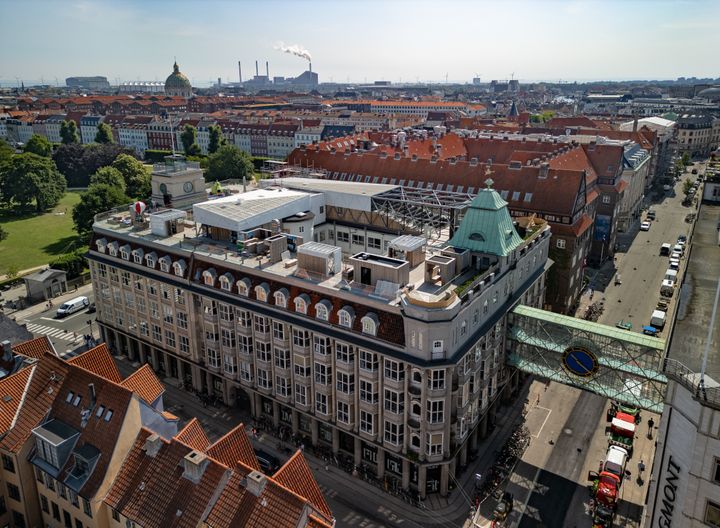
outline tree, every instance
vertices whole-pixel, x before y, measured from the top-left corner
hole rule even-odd
[[[195,127],[189,124],[186,124],[181,135],[181,141],[183,145],[184,152],[188,155],[197,155],[201,152],[199,147],[196,142],[197,136],[197,131]]]
[[[15,150],[3,140],[0,138],[0,165],[5,162],[9,161],[15,153]]]
[[[101,184],[106,184],[119,189],[125,194],[126,188],[125,180],[119,170],[110,166],[100,168],[90,179],[90,186]]]
[[[226,144],[226,140],[223,135],[220,126],[216,125],[211,125],[209,128],[209,138],[208,153],[211,154],[215,153],[220,147]]]
[[[224,145],[215,153],[208,158],[208,169],[205,176],[207,180],[212,181],[230,179],[240,179],[253,174],[253,165],[250,156],[234,145]]]
[[[76,123],[72,120],[68,121],[66,120],[61,124],[60,133],[62,140],[62,144],[68,144],[79,143],[80,139]]]
[[[136,199],[143,199],[151,196],[151,177],[144,164],[128,154],[120,154],[112,164],[112,167],[120,172],[125,182],[127,196]]]
[[[24,153],[15,156],[8,162],[3,165],[0,180],[2,184],[2,197],[7,202],[14,202],[22,206],[26,206],[34,201],[37,212],[42,212],[57,205],[66,191],[66,180],[57,169],[54,162],[50,159],[39,156],[32,153]]]
[[[1,225],[0,228],[0,241],[2,241],[6,239],[8,235],[8,233]]]
[[[691,158],[689,154],[690,153],[685,152],[682,156],[682,162],[684,166],[687,166],[691,164]]]
[[[46,137],[35,134],[30,138],[24,148],[24,152],[28,152],[40,156],[48,158],[52,156],[52,146]]]
[[[114,141],[111,127],[105,123],[100,123],[97,128],[97,133],[95,139],[95,143],[105,144],[114,143]]]
[[[684,182],[683,183],[683,192],[687,197],[692,187],[693,189],[693,184],[689,178],[686,178]]]
[[[87,145],[73,144],[60,145],[53,156],[59,170],[65,176],[70,187],[88,187],[90,176],[100,168],[112,164],[119,154],[127,152],[125,148],[117,144],[96,144]]]
[[[92,230],[95,215],[109,210],[129,202],[130,201],[119,188],[104,184],[96,184],[89,187],[87,191],[81,194],[80,201],[73,207],[72,216],[74,225],[77,232],[81,235],[88,235]]]

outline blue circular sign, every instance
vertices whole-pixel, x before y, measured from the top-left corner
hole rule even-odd
[[[564,351],[562,356],[563,366],[571,373],[581,377],[588,377],[594,375],[599,370],[599,363],[596,356],[592,352],[586,348],[581,346],[571,346]]]

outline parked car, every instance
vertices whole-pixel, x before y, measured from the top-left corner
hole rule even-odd
[[[672,190],[673,187],[671,185],[667,185],[667,184],[663,186],[663,190],[667,192],[668,191]]]
[[[95,313],[96,311],[96,306],[95,302],[93,302],[88,306],[87,313]]]
[[[647,221],[643,222],[642,221],[640,228],[641,231],[649,231],[651,226],[651,223]]]
[[[676,259],[670,259],[669,264],[669,269],[678,271],[680,266],[680,261]]]
[[[259,449],[255,449],[255,454],[261,469],[265,474],[271,475],[279,468],[280,464],[279,459],[273,455]]]
[[[652,221],[656,220],[656,211],[653,209],[649,209],[646,216],[646,219]]]
[[[661,246],[660,252],[660,256],[668,256],[670,255],[672,246],[668,243],[663,243]]]
[[[684,246],[687,241],[687,236],[682,234],[678,236],[677,241],[680,245],[681,242]]]
[[[673,260],[680,260],[682,256],[681,253],[677,252],[678,251],[673,251],[670,256],[670,259]]]

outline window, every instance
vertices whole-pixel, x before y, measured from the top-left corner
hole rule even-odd
[[[183,335],[179,335],[179,351],[183,353],[189,353],[189,341],[188,337]]]
[[[330,306],[330,302],[323,300],[316,304],[316,315],[317,319],[324,321],[329,321]]]
[[[404,411],[404,393],[397,392],[389,389],[384,389],[384,409],[389,412],[396,414],[402,414]]]
[[[161,327],[158,325],[153,324],[152,327],[152,335],[153,339],[159,342],[162,342],[162,338]]]
[[[79,519],[75,519],[75,528],[84,528],[83,524]]]
[[[354,393],[354,374],[350,374],[339,371],[337,373],[337,380],[336,385],[337,391],[347,394]]]
[[[266,362],[272,362],[272,354],[271,347],[269,343],[258,341],[256,344],[257,356],[258,360]]]
[[[269,389],[272,387],[272,383],[270,375],[268,370],[257,368],[257,378],[258,386],[262,388]]]
[[[279,290],[274,293],[275,305],[283,308],[287,308],[287,299],[288,297],[287,290],[283,288],[283,289]]]
[[[278,368],[287,369],[290,365],[290,354],[289,350],[275,348],[275,366]]]
[[[49,503],[47,499],[44,495],[40,495],[41,507],[43,512],[48,513],[49,513]]]
[[[53,518],[60,522],[60,512],[59,507],[55,502],[51,502]]]
[[[310,336],[309,331],[293,328],[293,344],[297,347],[308,347],[310,343]]]
[[[218,352],[214,349],[208,348],[206,351],[208,365],[211,367],[218,368],[220,367],[220,360]]]
[[[20,495],[19,488],[13,484],[9,483],[7,483],[8,496],[12,499],[16,501],[20,502]]]
[[[13,522],[15,527],[18,528],[25,528],[26,526],[25,519],[23,514],[14,510],[12,510]]]
[[[373,237],[368,237],[368,247],[370,248],[377,249],[381,249],[382,245],[382,243],[381,239]]]
[[[332,383],[332,368],[328,365],[322,364],[324,363],[315,362],[314,366],[315,378],[315,384],[326,385]]]
[[[295,355],[294,362],[294,370],[296,376],[309,377],[310,375],[310,370],[309,359],[303,356]]]
[[[284,376],[276,375],[276,393],[281,396],[288,397],[290,396],[290,379]]]
[[[159,319],[159,306],[157,302],[150,301],[150,314],[151,318],[158,319]]]
[[[611,202],[611,196],[608,194],[603,194],[602,197],[602,203],[605,204],[610,204]]]
[[[309,298],[306,294],[302,294],[294,299],[295,308],[296,312],[303,314],[307,314],[307,309],[309,302]]]
[[[716,483],[720,483],[720,458],[715,458],[714,461],[714,466],[713,479]]]
[[[324,337],[320,336],[314,336],[313,339],[314,346],[313,347],[314,353],[317,355],[327,355],[330,349],[329,338]]]
[[[375,353],[363,350],[360,350],[359,355],[359,363],[360,369],[367,371],[372,372],[376,371],[378,367],[378,361],[377,357]]]
[[[269,288],[267,283],[263,283],[255,287],[255,295],[257,300],[262,302],[266,302],[269,294]]]
[[[143,336],[148,336],[149,334],[149,330],[148,323],[144,321],[140,321],[139,324],[140,334]]]
[[[364,235],[360,235],[354,234],[352,236],[352,243],[358,245],[364,245],[365,239]]]
[[[384,361],[384,372],[385,378],[390,379],[395,381],[399,381],[404,380],[405,374],[404,370],[402,370],[399,362],[386,358]]]
[[[349,241],[349,235],[347,232],[339,231],[337,233],[337,241],[340,242],[348,243]],[[337,208],[338,212],[338,215],[342,215],[342,210],[341,208]]]
[[[222,321],[226,321],[230,322],[234,320],[234,311],[232,307],[228,305],[220,303],[219,302],[218,306],[220,318]]]
[[[374,433],[375,415],[369,412],[361,410],[360,413],[360,431],[364,432],[368,434],[373,435]]]
[[[430,456],[437,455],[441,455],[443,451],[443,433],[427,433],[426,453]]]
[[[394,445],[401,445],[403,441],[404,425],[388,421],[384,421],[384,441]]]
[[[183,329],[187,329],[188,325],[187,318],[187,314],[183,312],[177,312],[176,315],[177,325],[178,327]]]
[[[253,378],[252,367],[251,363],[245,362],[241,362],[240,367],[240,371],[241,379],[248,382],[251,382]]]
[[[269,332],[269,323],[267,317],[255,315],[254,320],[254,328],[256,333],[260,333],[264,334]]]
[[[232,287],[234,281],[234,277],[229,273],[225,273],[219,277],[220,286],[222,290],[226,291],[230,291]]]
[[[112,513],[112,519],[118,522],[120,521],[120,517],[119,513],[115,510],[113,508]]]
[[[91,508],[90,503],[88,500],[83,498],[82,500],[83,504],[83,511],[88,517],[92,518],[92,512]]]
[[[165,339],[166,345],[170,348],[175,348],[176,344],[175,333],[167,330],[165,332]]]
[[[437,370],[432,370],[428,379],[428,384],[430,389],[435,390],[441,390],[445,388],[445,369],[439,369]]]
[[[710,501],[708,501],[706,507],[705,516],[704,520],[707,525],[713,526],[720,527],[720,505],[717,504]]]
[[[235,348],[236,344],[235,334],[234,330],[230,329],[222,328],[221,331],[221,342],[224,347],[229,348]]]
[[[295,385],[295,403],[306,406],[307,404],[307,386],[297,383]]]
[[[316,412],[320,414],[327,415],[328,413],[328,396],[323,393],[315,393],[315,408]]]
[[[563,239],[557,239],[556,243],[556,247],[559,249],[565,249],[566,245],[566,241]]]
[[[338,318],[340,326],[348,328],[352,328],[353,321],[354,317],[354,310],[348,306],[344,306],[338,313]]]
[[[362,325],[362,332],[370,335],[375,336],[377,332],[378,322],[378,317],[372,313],[368,314],[361,319]]]
[[[249,296],[249,292],[251,285],[251,281],[246,278],[236,281],[236,285],[238,289],[238,293],[243,296],[247,297]]]
[[[238,325],[245,328],[249,328],[252,322],[252,318],[250,312],[245,310],[236,310],[237,321]]]
[[[224,372],[228,374],[233,375],[237,373],[237,365],[236,356],[232,355],[225,354],[223,360],[224,358]]]
[[[337,421],[342,423],[349,424],[350,422],[350,408],[348,403],[339,401],[337,403]]]
[[[427,400],[427,409],[426,418],[429,423],[439,423],[443,421],[444,417],[444,400]]]
[[[285,338],[285,327],[284,323],[277,321],[273,321],[272,325],[273,329],[273,337],[278,340],[283,341]]]
[[[366,402],[374,404],[377,403],[378,398],[378,394],[375,390],[375,383],[364,380],[360,380],[360,400]]]
[[[9,456],[5,454],[2,454],[2,460],[3,468],[7,471],[12,472],[10,473],[15,473],[15,469],[13,459]]]

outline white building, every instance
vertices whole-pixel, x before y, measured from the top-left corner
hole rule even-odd
[[[89,144],[94,142],[98,131],[99,124],[103,122],[103,116],[87,115],[80,118],[80,130],[81,142],[84,144]]]
[[[139,93],[162,94],[165,90],[165,83],[158,81],[137,81],[133,82],[125,82],[120,84],[118,88],[120,93]]]
[[[304,128],[298,131],[295,135],[295,148],[299,147],[302,145],[309,145],[315,142],[320,142],[323,126],[313,127]]]

